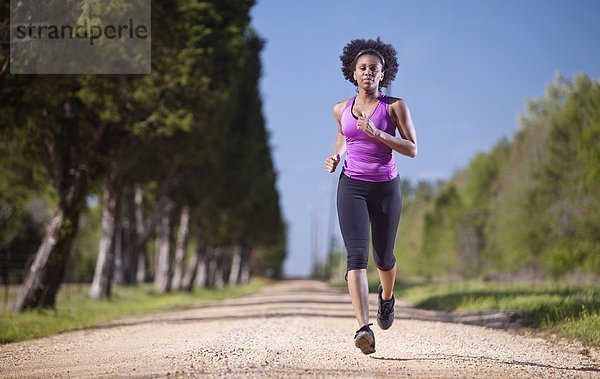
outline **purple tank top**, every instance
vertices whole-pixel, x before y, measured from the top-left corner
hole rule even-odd
[[[376,139],[369,137],[366,133],[361,130],[357,129],[357,124],[358,118],[352,114],[352,110],[356,96],[353,96],[346,104],[341,116],[341,121],[342,131],[346,140],[347,151],[342,171],[347,176],[351,178],[371,182],[382,182],[389,181],[395,178],[398,174],[391,148]],[[391,135],[395,135],[396,127],[389,116],[388,109],[388,103],[386,95],[381,94],[377,104],[373,112],[369,118],[377,128]]]

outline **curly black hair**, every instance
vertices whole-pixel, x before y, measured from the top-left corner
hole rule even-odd
[[[385,74],[383,79],[380,84],[380,87],[387,87],[395,78],[398,71],[397,53],[395,48],[392,45],[383,43],[378,36],[376,40],[370,39],[356,39],[352,40],[343,48],[343,53],[340,57],[342,64],[341,69],[345,79],[346,79],[356,86],[358,85],[357,81],[353,78],[353,74],[358,57],[366,53],[372,54],[379,57],[382,62]]]

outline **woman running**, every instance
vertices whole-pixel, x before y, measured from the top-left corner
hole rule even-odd
[[[402,205],[400,182],[392,151],[414,158],[417,153],[417,140],[409,109],[406,103],[401,99],[386,96],[380,91],[393,81],[398,70],[397,55],[394,47],[378,39],[374,40],[355,39],[346,45],[340,58],[344,77],[357,87],[357,95],[336,104],[333,109],[338,128],[332,155],[325,160],[325,169],[332,174],[346,153],[338,184],[337,205],[340,227],[347,253],[347,275],[348,287],[359,328],[354,337],[355,345],[365,354],[375,353],[375,338],[369,322],[369,291],[366,271],[369,255],[369,236],[372,235],[373,257],[378,270],[379,278],[377,322],[381,329],[388,329],[394,321],[394,299],[393,290],[396,273],[396,262],[393,251]],[[400,134],[396,138],[396,128]]]

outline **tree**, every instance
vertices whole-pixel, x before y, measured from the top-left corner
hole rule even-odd
[[[132,77],[75,75],[69,76],[12,76],[6,71],[7,46],[3,45],[1,66],[5,68],[2,74],[3,90],[1,95],[3,107],[7,112],[2,131],[12,130],[34,146],[36,159],[30,163],[34,166],[43,162],[56,191],[58,202],[58,208],[48,228],[14,306],[16,312],[31,307],[45,307],[54,305],[56,294],[64,275],[64,271],[86,195],[91,184],[105,177],[116,157],[134,138],[149,139],[158,136],[171,134],[178,130],[188,128],[192,120],[187,112],[172,112],[173,108],[170,103],[177,100],[168,96],[168,89],[173,85],[167,81],[181,65],[174,65],[158,59],[154,75]],[[153,9],[154,25],[169,25],[167,16],[170,4],[156,1]],[[169,33],[159,33],[153,42],[158,44],[155,56],[168,56],[170,51],[159,48],[168,45]],[[98,17],[102,18],[102,9],[98,9]],[[156,86],[157,82],[164,82],[164,86]],[[163,91],[156,91],[157,88],[167,88]],[[160,98],[165,92],[168,97]]]
[[[422,247],[425,260],[424,274],[428,277],[438,274],[442,274],[449,275],[456,274],[460,265],[458,257],[457,234],[457,222],[462,204],[462,201],[455,186],[451,183],[443,187],[434,201],[433,209],[425,215]]]
[[[260,73],[259,52],[263,42],[249,29],[249,10],[253,2],[180,0],[176,2],[154,1],[152,5],[152,25],[158,32],[152,39],[152,74],[136,76],[51,75],[8,75],[8,44],[0,49],[0,101],[0,138],[11,141],[7,146],[16,159],[10,162],[3,157],[0,161],[13,174],[18,173],[27,188],[43,187],[50,181],[56,200],[56,209],[13,309],[53,306],[67,263],[87,194],[102,189],[105,220],[103,230],[105,235],[97,262],[94,296],[109,296],[115,260],[124,271],[116,273],[119,280],[132,281],[132,268],[137,260],[143,268],[147,264],[143,247],[152,235],[156,225],[170,213],[166,206],[176,209],[189,206],[191,216],[190,229],[197,227],[201,232],[190,231],[196,238],[198,255],[209,256],[231,267],[221,272],[232,281],[242,277],[251,254],[257,247],[279,245],[284,237],[273,166],[261,112],[257,83]],[[175,222],[168,222],[162,232],[166,242],[173,233]],[[239,182],[247,192],[231,186],[239,172],[245,173]],[[92,16],[102,19],[104,10],[93,3]],[[3,21],[8,22],[8,4],[3,3]],[[8,186],[22,181],[11,177]],[[239,196],[239,202],[231,201],[230,195]],[[142,197],[147,201],[142,211]],[[252,148],[244,149],[250,140]]]
[[[579,75],[568,85],[568,96],[557,115],[551,118],[549,124],[549,135],[546,158],[536,179],[535,185],[528,194],[529,198],[534,199],[540,215],[539,226],[544,235],[535,234],[535,245],[540,251],[540,262],[554,274],[558,276],[577,269],[600,274],[600,223],[600,178],[598,174],[598,161],[593,159],[599,156],[600,149],[593,138],[600,136],[600,83],[590,80],[587,76]]]
[[[594,141],[600,134],[600,83],[580,74],[572,82],[558,76],[555,82],[548,87],[544,96],[528,103],[527,112],[521,118],[519,131],[511,141],[502,140],[488,153],[479,153],[445,185],[434,192],[429,211],[424,216],[422,251],[429,274],[458,274],[463,277],[519,275],[530,280],[550,275],[558,278],[570,273],[585,274],[597,277],[600,271],[600,179],[597,159],[600,155],[600,149]]]

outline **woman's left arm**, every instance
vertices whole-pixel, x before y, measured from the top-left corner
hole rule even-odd
[[[374,128],[368,126],[367,120],[364,116],[359,118],[359,129],[363,130],[370,136],[380,141],[399,153],[407,156],[413,158],[417,155],[417,141],[416,132],[411,117],[409,108],[403,100],[398,99],[389,105],[391,119],[400,132],[400,137],[396,137],[378,129]]]

